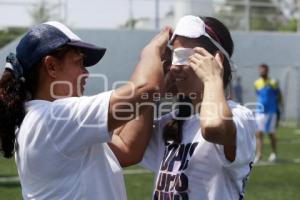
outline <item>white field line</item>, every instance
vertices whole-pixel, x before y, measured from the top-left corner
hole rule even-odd
[[[147,174],[152,173],[151,171],[144,169],[127,169],[129,170],[124,170],[123,174],[126,175],[132,175],[143,174]],[[19,177],[15,176],[16,177],[0,177],[0,183],[10,183],[19,182]],[[272,163],[265,161],[261,161],[253,166],[257,167],[268,166],[273,166],[280,165],[283,164],[279,162],[275,163]],[[300,158],[296,158],[298,159],[295,159],[288,163],[300,164]]]
[[[294,163],[300,164],[300,158],[296,159],[294,159]]]
[[[289,162],[285,162],[283,163],[279,162],[275,162],[261,161],[257,162],[259,163],[254,164],[254,166],[259,166],[257,167],[262,166],[272,166],[286,164],[292,164],[290,163],[295,164],[300,164],[300,158],[295,159],[291,160]]]
[[[294,134],[299,135],[300,135],[300,129],[296,129],[294,132]]]
[[[15,176],[16,177],[0,177],[0,183],[6,183],[19,182],[19,177]]]
[[[278,141],[279,144],[300,144],[300,140],[298,139],[294,140],[286,141]]]
[[[127,169],[129,170],[124,170],[123,173],[125,175],[130,175],[141,174],[145,174],[152,173],[151,171],[144,169]],[[0,177],[0,183],[6,183],[19,182],[19,177],[15,176],[11,177]]]

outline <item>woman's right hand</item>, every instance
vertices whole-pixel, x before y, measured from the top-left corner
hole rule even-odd
[[[173,32],[172,28],[167,26],[166,26],[152,39],[148,45],[144,48],[143,53],[148,53],[148,51],[158,50],[158,52],[161,57],[162,58],[165,53],[167,46],[169,40]]]

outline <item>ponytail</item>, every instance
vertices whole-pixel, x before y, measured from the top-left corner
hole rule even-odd
[[[0,80],[0,140],[0,150],[4,157],[9,158],[13,156],[15,141],[15,134],[16,128],[20,127],[20,126],[25,115],[25,110],[24,106],[26,99],[26,87],[23,79],[16,78],[12,69],[5,69],[2,76]]]
[[[170,143],[175,143],[177,144],[181,143],[182,139],[182,128],[185,121],[185,120],[181,118],[185,118],[191,116],[191,107],[185,103],[191,103],[191,100],[187,97],[180,96],[179,98],[179,102],[178,111],[177,116],[176,114],[177,119],[174,119],[170,122],[166,124],[163,130],[163,139],[165,142],[165,144]]]

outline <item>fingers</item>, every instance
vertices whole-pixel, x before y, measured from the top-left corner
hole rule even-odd
[[[194,53],[193,55],[189,57],[189,59],[194,58],[193,60],[195,60],[195,59],[200,61],[201,60],[205,59],[205,56],[203,56],[198,53]]]
[[[203,59],[201,58],[197,58],[196,56],[192,56],[189,58],[190,64],[199,64],[203,62]]]
[[[158,48],[160,52],[161,57],[162,57],[164,53],[167,46],[169,40],[173,32],[172,28],[168,26],[167,26],[163,28],[162,29],[152,40],[149,44],[151,46],[155,48]]]
[[[190,66],[197,75],[198,76],[199,76],[199,71],[201,71],[201,68],[199,68],[199,63],[197,62],[193,62],[193,60],[190,64]],[[201,77],[202,76],[199,77],[200,79]]]
[[[193,50],[197,53],[203,56],[212,56],[206,49],[199,47],[195,47]]]
[[[221,52],[217,52],[215,56],[211,55],[208,51],[202,48],[197,47],[195,48],[194,49],[195,53],[191,56],[189,57],[190,65],[189,63],[190,66],[196,74],[201,80],[214,80],[217,74],[218,75],[223,76],[223,59],[222,54],[219,53]]]
[[[174,31],[172,27],[170,26],[166,26],[162,28],[161,32],[166,33],[168,33],[169,37],[169,40],[172,36]]]
[[[167,26],[163,28],[162,29],[160,32],[154,39],[158,41],[159,45],[163,44],[168,42],[171,37],[171,36],[173,32],[172,28],[168,26]]]
[[[223,57],[221,53],[219,52],[217,52],[215,56],[214,56],[207,51],[206,49],[198,47],[194,48],[195,53],[189,58],[189,59],[195,63],[202,61],[206,59],[208,59],[215,60],[222,69],[223,66]]]
[[[212,56],[206,49],[200,47],[196,47],[193,49],[195,53],[189,58],[193,58],[191,57],[198,59],[199,61],[202,60],[209,58],[213,58],[213,54]],[[196,61],[195,59],[192,60]]]
[[[173,28],[170,26],[166,26],[162,28],[162,32],[168,32],[169,34],[173,34]]]

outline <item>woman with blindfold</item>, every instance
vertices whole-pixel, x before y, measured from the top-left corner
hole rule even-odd
[[[231,71],[234,66],[231,57],[233,53],[233,42],[228,28],[215,18],[207,17],[185,16],[178,23],[171,40],[173,51],[172,63],[168,73],[175,84],[180,95],[177,109],[155,121],[155,129],[141,165],[157,173],[153,195],[154,200],[174,199],[191,200],[230,200],[243,199],[245,184],[251,170],[255,152],[255,122],[251,111],[244,107],[226,98],[226,89],[231,79]]]

